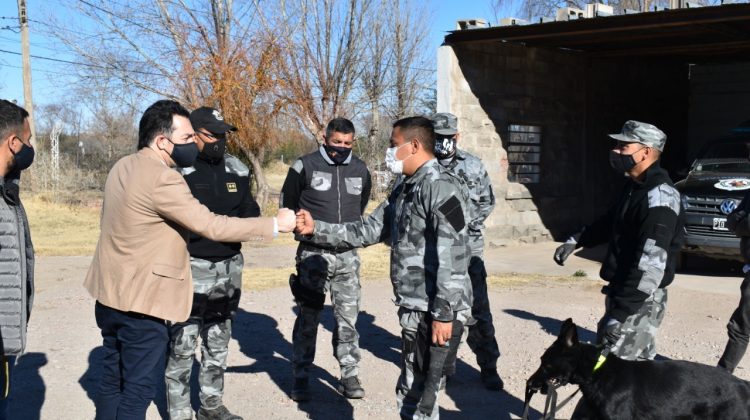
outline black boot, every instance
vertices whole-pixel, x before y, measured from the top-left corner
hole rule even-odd
[[[350,399],[362,399],[365,395],[365,391],[362,387],[360,382],[357,376],[351,376],[353,377],[342,378],[338,389],[341,394]]]
[[[213,409],[208,409],[201,407],[196,414],[196,420],[243,420],[242,417],[233,414],[223,405]]]
[[[311,400],[311,394],[309,388],[309,382],[308,378],[296,378],[294,384],[293,388],[291,392],[291,399],[298,402],[303,402]]]
[[[482,369],[481,374],[481,380],[484,385],[488,390],[498,391],[503,390],[504,384],[498,373],[496,369]]]

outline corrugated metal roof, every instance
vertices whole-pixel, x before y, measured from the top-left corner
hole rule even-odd
[[[750,61],[750,4],[732,4],[720,6],[670,10],[565,21],[519,26],[509,26],[453,31],[445,37],[445,43],[452,45],[476,42],[503,42],[520,43],[530,46],[571,50],[599,57],[658,57],[690,62],[735,60]]]

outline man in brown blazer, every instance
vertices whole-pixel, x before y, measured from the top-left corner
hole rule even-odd
[[[237,218],[215,215],[195,199],[184,179],[173,166],[189,167],[198,155],[188,111],[177,102],[162,100],[150,105],[140,120],[138,152],[120,159],[109,172],[105,186],[100,236],[93,260],[85,281],[85,287],[96,300],[95,313],[97,324],[101,330],[105,352],[103,359],[103,373],[96,401],[96,419],[144,419],[147,408],[154,395],[157,378],[163,377],[168,338],[166,321],[179,322],[187,320],[192,306],[193,289],[187,243],[189,230],[215,241],[236,242],[272,239],[279,232],[289,232],[295,227],[295,216],[291,210],[281,208],[275,218]]]

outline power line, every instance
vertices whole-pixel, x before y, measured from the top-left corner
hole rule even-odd
[[[45,57],[36,55],[30,55],[32,58],[50,61],[57,62],[79,66],[95,68],[106,70],[120,70],[138,74],[156,76],[162,77],[166,77],[164,74],[158,73],[147,72],[138,70],[126,70],[111,66],[105,66],[87,63],[76,62],[67,60],[53,58],[49,57]],[[21,53],[0,49],[0,52],[8,54],[17,55],[21,55]]]

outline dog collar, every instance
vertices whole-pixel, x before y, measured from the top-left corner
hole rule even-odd
[[[593,369],[593,372],[595,372],[598,370],[599,370],[606,360],[606,356],[602,354],[600,354],[596,363]]]

